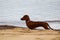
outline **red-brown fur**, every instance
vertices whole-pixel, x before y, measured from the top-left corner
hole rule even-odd
[[[47,22],[40,22],[30,21],[30,19],[28,15],[24,15],[21,19],[21,20],[25,20],[26,22],[27,27],[31,29],[35,29],[37,27],[41,27],[41,26],[45,29],[52,29]],[[48,28],[48,26],[49,26],[49,27]]]

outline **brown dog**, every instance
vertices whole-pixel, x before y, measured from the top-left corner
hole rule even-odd
[[[45,29],[52,29],[53,30],[49,25],[47,22],[38,22],[30,21],[30,19],[28,15],[24,15],[21,19],[21,20],[25,20],[26,22],[27,27],[31,29],[35,29],[36,27],[40,27],[41,26]]]

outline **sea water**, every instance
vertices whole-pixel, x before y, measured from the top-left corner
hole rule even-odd
[[[13,25],[21,27],[27,27],[25,21],[19,20],[22,18],[20,17],[24,17],[22,16],[27,14],[28,16],[29,14],[30,19],[33,21],[47,21],[56,20],[60,20],[60,0],[0,0],[0,25]],[[51,27],[55,29],[60,29],[60,22],[56,21],[58,22],[48,22]]]

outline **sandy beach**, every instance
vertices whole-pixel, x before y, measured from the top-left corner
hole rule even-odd
[[[2,26],[1,24],[0,29],[0,40],[60,40],[60,31],[47,30],[31,30],[27,28],[18,27],[12,26],[8,26],[6,25]]]

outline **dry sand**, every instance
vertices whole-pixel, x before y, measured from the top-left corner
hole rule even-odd
[[[17,27],[16,28],[11,26],[12,28],[10,28],[10,26],[6,26],[7,25],[3,26],[3,28],[0,28],[0,40],[60,40],[60,31],[53,31],[53,30],[31,30],[27,28],[17,28]],[[2,27],[1,25],[0,27]],[[7,27],[9,27],[8,29]],[[6,28],[5,27],[6,27]],[[9,28],[10,28],[10,29]]]

